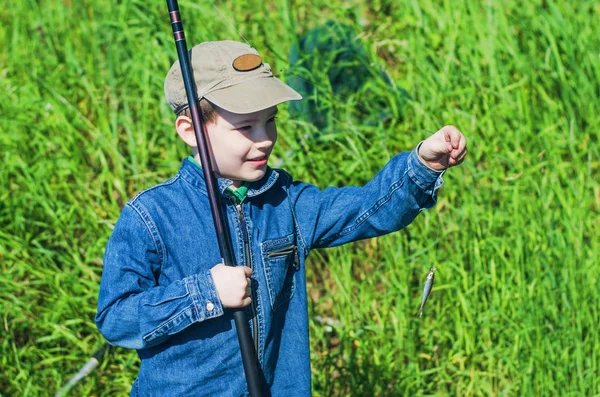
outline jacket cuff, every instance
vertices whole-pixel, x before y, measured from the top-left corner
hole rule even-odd
[[[421,141],[414,150],[410,153],[408,161],[408,173],[413,182],[423,190],[427,195],[435,196],[438,189],[442,187],[444,183],[442,176],[445,172],[445,170],[438,171],[431,168],[424,164],[424,162],[418,157],[418,150],[422,143]]]
[[[196,321],[202,321],[211,318],[223,315],[223,307],[214,284],[210,271],[208,271],[189,277],[186,281],[187,287],[193,302],[194,311],[196,316]]]

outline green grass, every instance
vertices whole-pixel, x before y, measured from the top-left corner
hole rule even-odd
[[[407,150],[445,124],[457,125],[468,138],[470,153],[465,165],[447,172],[437,207],[421,215],[407,230],[381,238],[313,253],[307,264],[311,315],[311,349],[314,395],[507,396],[600,396],[600,259],[600,55],[600,7],[595,1],[406,1],[219,1],[219,13],[210,2],[180,1],[188,43],[220,39],[249,40],[283,79],[297,73],[314,82],[336,132],[318,138],[309,122],[291,119],[283,106],[279,121],[280,139],[274,157],[297,178],[322,186],[365,183],[394,153]],[[0,179],[0,396],[52,396],[104,341],[93,324],[105,243],[124,203],[138,191],[173,175],[187,152],[172,128],[173,117],[162,96],[162,80],[176,56],[165,3],[134,0],[9,1],[0,10],[0,139]],[[322,74],[290,69],[286,57],[299,36],[331,19],[354,26],[369,53],[381,64],[412,100],[402,100],[376,78],[359,92],[334,98]],[[71,395],[126,395],[138,369],[138,359],[134,351],[118,349],[72,391]],[[414,318],[427,271],[432,264],[438,268],[435,287],[422,319]],[[385,107],[392,117],[374,124],[360,122]],[[336,320],[330,329],[321,318]]]

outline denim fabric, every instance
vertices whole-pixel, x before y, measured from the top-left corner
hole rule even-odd
[[[185,158],[178,174],[166,182],[139,193],[126,204],[106,247],[96,322],[99,329],[109,342],[122,347],[136,349],[141,359],[140,371],[131,391],[131,396],[240,396],[248,393],[232,313],[221,305],[209,270],[221,261],[203,176],[199,168]],[[310,396],[310,372],[308,318],[304,263],[310,249],[334,246],[362,239],[383,235],[404,228],[424,209],[434,206],[438,189],[443,185],[442,174],[423,165],[414,151],[397,154],[365,187],[326,188],[322,190],[312,185],[296,181],[285,171],[269,169],[262,180],[252,184],[242,205],[250,244],[249,257],[245,253],[241,225],[233,201],[222,195],[237,266],[246,264],[253,268],[253,302],[258,323],[258,357],[267,392],[274,396]],[[219,179],[221,195],[232,181]],[[253,330],[250,307],[246,307],[250,325]]]

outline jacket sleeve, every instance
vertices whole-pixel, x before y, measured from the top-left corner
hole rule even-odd
[[[337,246],[353,241],[379,236],[399,230],[409,225],[422,210],[433,207],[436,201],[438,189],[443,185],[442,171],[436,171],[428,167],[420,161],[415,150],[401,153],[393,157],[373,179],[363,187],[350,186],[338,188],[332,186],[320,191],[316,186],[300,182],[292,182],[288,190],[292,208],[306,249]]]
[[[157,281],[164,256],[164,249],[157,231],[152,222],[129,203],[124,208],[106,247],[104,258],[104,265],[98,301],[98,309],[95,319],[97,327],[106,339],[112,344],[126,348],[143,349],[160,343],[194,323],[222,315],[223,309],[209,271],[199,274],[195,274],[167,285],[158,285]]]

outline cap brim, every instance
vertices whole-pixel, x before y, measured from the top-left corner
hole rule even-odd
[[[254,79],[229,87],[211,92],[205,95],[205,98],[216,105],[232,113],[245,114],[251,113],[266,109],[288,101],[302,99],[302,96],[290,87],[275,77],[263,77]]]

